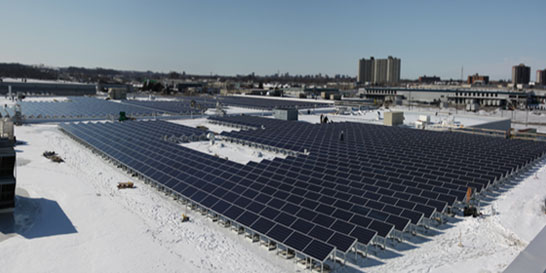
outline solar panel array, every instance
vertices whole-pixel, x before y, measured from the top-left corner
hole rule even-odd
[[[187,115],[200,113],[204,112],[209,108],[216,107],[215,103],[211,100],[206,101],[202,100],[197,101],[201,107],[200,109],[196,107],[191,107],[191,100],[185,99],[186,100],[166,101],[154,101],[132,100],[127,100],[123,101],[123,103],[140,106],[148,108],[160,110],[172,113],[181,114]]]
[[[32,102],[24,101],[20,102],[22,113],[24,119],[54,119],[77,118],[107,118],[112,115],[118,116],[121,110],[132,116],[150,116],[154,114],[165,114],[167,111],[140,107],[135,105],[123,104],[90,97],[68,97],[68,101],[38,101]]]
[[[91,97],[68,97],[68,101],[24,101],[20,103],[24,120],[56,120],[85,119],[107,119],[113,116],[117,116],[120,112],[124,112],[128,115],[135,117],[148,117],[156,115],[172,114],[185,115],[204,113],[206,109],[216,107],[216,100],[228,105],[250,108],[265,109],[284,108],[288,107],[297,108],[305,108],[324,107],[328,105],[321,103],[273,99],[249,98],[237,96],[228,96],[224,97],[213,98],[201,97],[181,97],[174,101],[156,101],[124,100],[119,103]],[[10,115],[14,115],[13,109],[8,109]],[[192,101],[198,104],[192,107]]]
[[[308,153],[243,165],[195,151],[172,143],[161,140],[166,131],[176,131],[180,136],[188,127],[155,121],[112,123],[64,124],[60,127],[70,135],[98,150],[145,177],[158,183],[207,209],[266,237],[319,261],[324,261],[335,250],[346,252],[356,245],[369,245],[377,236],[387,238],[394,230],[405,231],[410,224],[417,225],[464,197],[467,186],[483,189],[495,180],[505,176],[543,155],[546,150],[544,143],[508,140],[472,135],[443,133],[352,123],[314,124],[242,116],[238,117],[215,118],[225,122],[245,124],[259,129],[222,134],[227,137],[299,150],[307,149]],[[339,139],[343,130],[344,140]]]
[[[258,130],[224,132],[222,135],[234,138],[302,152],[306,150],[313,152],[311,156],[322,159],[333,158],[332,164],[343,162],[353,162],[361,166],[375,164],[374,170],[380,169],[387,175],[394,176],[393,180],[399,179],[423,182],[455,184],[459,187],[449,186],[462,192],[453,192],[459,201],[464,195],[468,186],[473,187],[480,191],[493,182],[521,168],[544,153],[545,142],[534,142],[446,132],[436,132],[358,123],[307,124],[301,122],[285,121],[249,116],[233,116],[229,117],[211,117],[213,120],[259,128]],[[342,130],[344,141],[339,141]],[[361,175],[371,175],[361,171]]]
[[[219,96],[218,98],[220,102],[226,105],[236,106],[240,107],[249,108],[259,109],[270,110],[277,108],[290,108],[305,109],[320,108],[329,107],[332,105],[325,103],[319,102],[315,102],[300,100],[273,99],[265,98],[250,97],[238,96]]]

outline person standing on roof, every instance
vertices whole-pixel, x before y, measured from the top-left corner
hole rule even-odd
[[[344,132],[342,129],[340,132],[340,137],[339,135],[340,141],[342,141],[344,140]]]
[[[322,124],[324,120],[324,117],[322,113],[320,116],[320,124]]]

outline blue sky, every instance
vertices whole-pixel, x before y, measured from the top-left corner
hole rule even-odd
[[[512,66],[522,62],[532,67],[532,80],[536,70],[546,68],[546,1],[321,1],[285,0],[267,1],[122,1],[54,1],[0,0],[0,62],[16,62],[57,66],[80,66],[138,70],[173,71],[202,74],[272,74],[277,72],[295,74],[315,74],[319,73],[356,75],[358,58],[395,56],[402,59],[402,78],[416,78],[421,75],[437,75],[443,78],[460,78],[461,66],[464,66],[464,75],[475,73],[490,75],[492,79],[510,79]]]

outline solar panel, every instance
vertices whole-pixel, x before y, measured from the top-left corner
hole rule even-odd
[[[312,240],[311,238],[299,232],[295,231],[283,242],[292,248],[299,251],[302,251]]]
[[[227,209],[224,213],[225,216],[230,218],[233,219],[237,219],[244,211],[244,210],[240,208],[235,206],[231,206],[231,207]]]
[[[236,219],[239,222],[244,225],[249,226],[257,220],[259,216],[257,214],[247,211],[246,211]]]
[[[294,232],[290,229],[279,224],[277,224],[271,229],[267,232],[267,236],[279,242],[284,242],[287,237]]]
[[[331,245],[326,244],[316,240],[312,240],[307,246],[304,250],[303,252],[315,259],[319,261],[323,261],[331,254],[334,249]]]
[[[265,218],[260,217],[259,219],[255,221],[251,228],[263,234],[265,234],[273,227],[275,223]]]
[[[285,213],[281,213],[274,219],[277,221],[282,224],[286,225],[287,226],[291,226],[292,224],[297,218],[289,214]]]
[[[296,230],[305,234],[309,232],[314,226],[315,225],[310,222],[306,221],[306,220],[299,219],[297,220],[290,226]]]
[[[357,238],[358,242],[364,245],[368,245],[373,239],[377,234],[377,232],[367,229],[359,227],[356,227],[350,234],[350,236]]]
[[[337,247],[336,248],[342,252],[346,252],[355,244],[356,240],[355,238],[344,235],[341,233],[337,232],[336,231],[328,241],[328,243],[333,245]]]

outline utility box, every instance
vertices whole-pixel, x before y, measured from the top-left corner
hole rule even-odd
[[[127,98],[127,89],[125,88],[109,88],[108,91],[108,96],[110,99],[117,100],[126,100]]]
[[[341,100],[342,96],[341,98],[341,94],[330,94],[330,100]]]
[[[334,98],[330,96],[335,95],[337,95],[335,94],[339,95],[339,92],[337,91],[322,91],[321,93],[320,91],[321,98],[324,99],[328,100],[329,99],[334,99]]]
[[[14,140],[14,122],[7,118],[3,118],[5,119],[0,119],[0,138],[6,138],[12,141]]]
[[[418,120],[426,124],[430,123],[430,119],[431,120],[429,115],[420,115]]]
[[[384,112],[384,125],[389,126],[397,126],[403,124],[404,118],[403,112]]]
[[[298,120],[298,110],[294,108],[284,108],[280,109],[274,109],[274,116],[276,119],[285,120]]]

